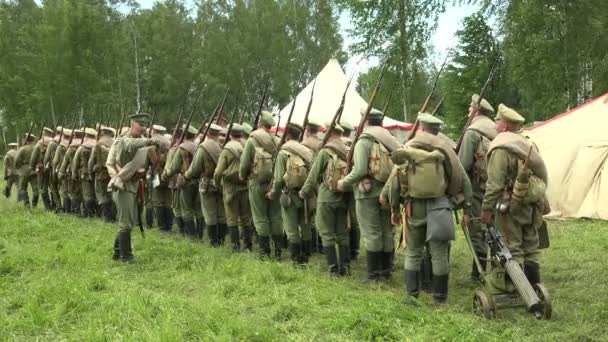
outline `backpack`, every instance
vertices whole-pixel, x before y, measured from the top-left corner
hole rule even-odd
[[[253,162],[252,174],[254,179],[259,183],[266,183],[271,181],[273,177],[273,155],[260,146],[255,147],[255,152]]]
[[[368,172],[373,178],[382,183],[385,183],[388,179],[393,168],[393,163],[390,157],[390,153],[386,147],[382,144],[378,142],[374,142],[371,150],[369,155],[368,168]]]
[[[446,157],[438,150],[429,151],[408,146],[406,148],[407,162],[399,166],[397,174],[399,178],[400,193],[402,197],[409,197],[417,199],[428,199],[441,197],[446,194],[447,186],[444,163]]]
[[[525,172],[524,167],[524,161],[520,160],[518,162],[518,175],[517,175],[513,185],[512,197],[512,201],[519,202],[525,204],[535,204],[544,201],[546,189],[547,187],[544,181],[529,170],[529,177],[520,177],[521,173]],[[527,178],[527,182],[519,180],[522,178]]]
[[[479,135],[481,139],[478,145],[474,155],[473,176],[473,182],[479,185],[480,189],[485,191],[486,187],[487,177],[487,155],[491,141],[489,138],[482,134]]]
[[[304,184],[307,178],[309,170],[309,167],[306,163],[302,158],[302,157],[295,153],[287,152],[288,157],[286,165],[286,171],[283,178],[285,185],[288,189],[300,189]]]
[[[347,172],[347,168],[346,161],[340,158],[336,152],[329,148],[325,149],[330,157],[326,168],[323,177],[323,183],[327,186],[329,190],[333,191],[337,191],[337,185],[338,181],[342,179],[346,176]]]

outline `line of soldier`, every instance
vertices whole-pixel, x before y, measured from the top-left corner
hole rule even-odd
[[[115,129],[101,126],[97,140],[97,130],[44,129],[40,141],[29,135],[21,148],[12,143],[4,161],[5,195],[9,198],[12,185],[17,184],[19,202],[36,207],[40,192],[45,209],[87,217],[102,216],[108,221],[117,221],[119,229],[114,242],[114,259],[132,263],[131,229],[141,223],[141,211],[146,207],[146,221],[150,228],[155,217],[161,231],[170,232],[174,223],[183,236],[202,240],[206,230],[210,246],[222,246],[229,235],[232,251],[252,250],[256,234],[261,259],[281,259],[285,234],[291,261],[304,266],[312,254],[321,248],[326,259],[329,275],[333,277],[350,275],[350,261],[357,257],[362,236],[367,256],[367,282],[385,282],[391,278],[394,266],[394,226],[403,224],[402,244],[407,246],[405,262],[406,294],[416,299],[421,289],[425,255],[430,255],[431,291],[435,302],[446,303],[448,292],[450,242],[456,238],[452,210],[461,208],[476,253],[484,269],[489,256],[483,227],[494,220],[507,241],[508,247],[532,284],[540,282],[540,273],[537,229],[542,219],[544,201],[521,200],[504,212],[496,209],[513,195],[513,187],[531,142],[519,133],[525,118],[501,103],[493,122],[494,108],[485,100],[474,94],[468,114],[474,118],[464,134],[460,150],[456,154],[453,143],[440,133],[443,121],[427,113],[419,113],[420,130],[413,133],[405,144],[400,144],[382,125],[384,114],[372,109],[355,146],[351,146],[352,124],[341,122],[335,124],[324,146],[319,137],[323,124],[311,120],[305,127],[290,122],[284,130],[284,144],[272,130],[276,123],[271,113],[263,111],[255,131],[247,124],[232,124],[230,130],[209,122],[203,142],[200,128],[183,125],[170,135],[164,127],[154,124],[146,135],[150,119],[148,114],[131,114],[129,126],[117,138]],[[529,169],[546,184],[547,180],[542,171],[545,163],[534,148]],[[350,148],[354,148],[352,170],[348,170],[346,159]],[[476,282],[481,276],[474,263],[471,276]],[[27,189],[29,184],[33,188],[31,205]]]

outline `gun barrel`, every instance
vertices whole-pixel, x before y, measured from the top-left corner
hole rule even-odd
[[[515,260],[511,259],[504,264],[504,267],[509,277],[513,283],[517,291],[526,305],[529,312],[534,312],[540,310],[542,304],[540,299],[525,275],[519,264]]]

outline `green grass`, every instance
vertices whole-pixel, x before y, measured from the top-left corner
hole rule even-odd
[[[227,248],[215,249],[154,230],[149,231],[145,240],[134,234],[134,251],[138,259],[136,264],[126,265],[109,260],[116,227],[97,220],[86,220],[47,213],[40,209],[28,211],[3,197],[0,201],[0,340],[151,340],[166,341],[189,340],[244,340],[248,341],[291,340],[337,340],[490,341],[494,340],[567,341],[606,340],[608,315],[608,274],[603,259],[608,251],[608,224],[597,221],[583,221],[551,224],[552,246],[543,256],[543,278],[553,297],[554,319],[550,321],[536,321],[521,308],[501,311],[497,320],[487,321],[472,314],[471,303],[475,287],[468,280],[470,258],[461,235],[456,242],[453,251],[449,305],[440,308],[433,306],[428,295],[422,297],[420,307],[404,303],[402,257],[398,258],[399,268],[391,284],[370,286],[359,283],[364,277],[364,259],[356,261],[354,276],[333,281],[326,276],[321,256],[314,257],[309,270],[296,269],[287,262],[259,262],[252,254],[233,255]]]

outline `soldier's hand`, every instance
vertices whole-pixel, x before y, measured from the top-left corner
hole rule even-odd
[[[302,199],[306,199],[307,197],[307,193],[306,193],[303,191],[299,191],[298,196]]]
[[[401,216],[399,212],[392,212],[391,215],[391,223],[394,225],[399,225],[401,222]]]
[[[247,180],[244,178],[239,174],[239,180],[244,182],[245,181]]]
[[[269,200],[273,200],[275,196],[275,192],[273,191],[269,191],[266,195],[266,196]]]
[[[379,197],[379,204],[382,206],[386,206],[387,202],[387,198],[383,195],[381,194]]]
[[[492,213],[488,210],[483,210],[480,220],[482,224],[490,224],[492,220]]]
[[[465,226],[469,226],[471,220],[469,214],[465,213],[464,212],[462,219],[462,221]]]
[[[342,180],[338,180],[337,185],[337,187],[336,185],[338,191],[343,192],[344,190],[344,181]]]

